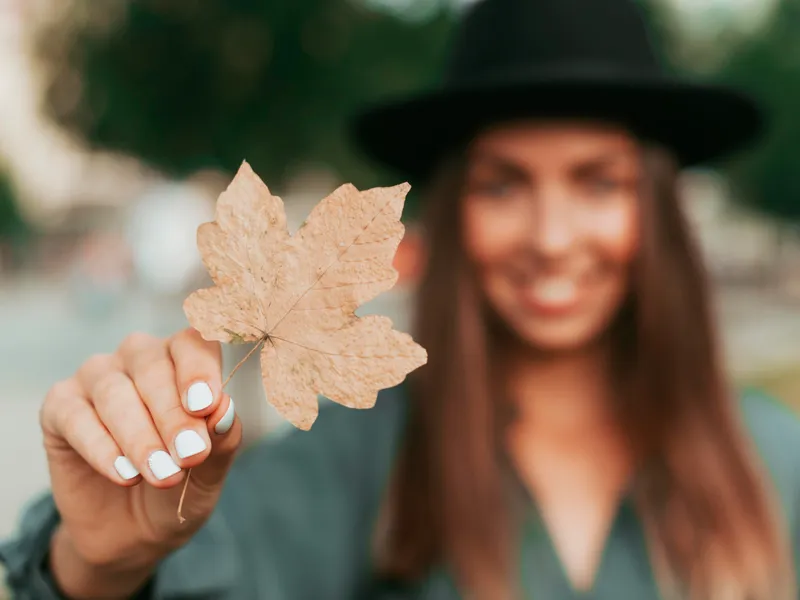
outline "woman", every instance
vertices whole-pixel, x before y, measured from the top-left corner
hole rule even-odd
[[[428,350],[430,363],[397,389],[387,390],[369,412],[325,407],[312,431],[270,441],[232,461],[241,430],[230,399],[220,391],[220,349],[188,329],[165,341],[134,334],[113,355],[92,357],[73,378],[54,386],[41,411],[53,492],[28,511],[20,536],[1,550],[17,598],[199,598],[242,599],[458,598],[774,600],[796,598],[795,564],[800,486],[800,425],[785,409],[755,394],[736,401],[726,387],[715,344],[703,270],[677,198],[677,170],[742,148],[759,130],[759,114],[749,100],[730,90],[671,80],[660,71],[637,11],[629,0],[484,0],[463,20],[442,90],[373,109],[360,118],[354,131],[370,155],[401,170],[426,190],[427,263],[419,294],[417,338]],[[177,524],[175,510],[186,468],[193,468],[185,525]]]

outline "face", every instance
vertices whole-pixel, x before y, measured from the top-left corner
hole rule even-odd
[[[630,265],[637,251],[638,221],[638,182],[640,175],[639,149],[634,138],[622,130],[610,126],[559,122],[524,122],[494,128],[479,135],[469,147],[462,211],[465,249],[475,268],[484,294],[491,307],[522,340],[542,352],[574,351],[595,341],[611,323],[628,293]]]

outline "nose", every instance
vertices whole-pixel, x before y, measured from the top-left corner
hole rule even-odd
[[[528,240],[532,248],[542,256],[553,258],[565,254],[573,245],[576,238],[576,225],[574,212],[567,191],[559,186],[554,186],[547,189],[542,189],[531,204],[531,221]]]

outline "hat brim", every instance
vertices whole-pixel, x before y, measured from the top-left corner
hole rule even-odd
[[[765,126],[764,115],[753,98],[737,90],[723,86],[664,77],[608,77],[602,74],[590,75],[552,74],[435,91],[410,98],[384,102],[357,115],[351,124],[351,133],[357,146],[373,159],[409,178],[425,177],[441,156],[487,125],[510,119],[533,117],[580,117],[621,123],[629,128],[640,138],[657,142],[672,150],[683,167],[695,166],[713,161],[743,149],[761,134]]]

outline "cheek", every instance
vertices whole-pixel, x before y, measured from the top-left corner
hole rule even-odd
[[[640,231],[638,210],[635,203],[631,202],[595,216],[591,223],[592,235],[595,241],[594,246],[600,250],[607,261],[621,266],[630,264],[638,252],[640,239]]]
[[[479,267],[485,267],[506,256],[515,243],[519,235],[517,231],[526,222],[518,217],[515,211],[505,210],[487,203],[466,201],[463,207],[462,218],[462,227],[464,248],[471,261]]]

